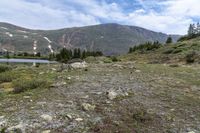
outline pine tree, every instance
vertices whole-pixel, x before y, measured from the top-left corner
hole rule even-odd
[[[172,38],[173,37],[169,36],[166,41],[166,44],[169,44],[173,42],[172,39]]]
[[[85,49],[82,53],[82,59],[85,59],[87,57]]]
[[[194,33],[194,25],[192,24],[190,24],[188,31],[188,35],[193,35]]]

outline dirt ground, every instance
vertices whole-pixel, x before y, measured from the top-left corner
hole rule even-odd
[[[200,65],[186,66],[182,65],[178,66],[171,66],[163,64],[150,64],[131,62],[117,62],[115,63],[90,63],[88,68],[59,72],[55,71],[59,65],[51,65],[47,71],[47,66],[42,66],[37,69],[37,74],[45,74],[50,73],[54,75],[53,83],[49,89],[36,89],[18,94],[4,94],[2,91],[0,97],[0,132],[8,132],[47,133],[200,133]],[[36,68],[31,68],[34,72]],[[25,70],[30,68],[26,67]]]

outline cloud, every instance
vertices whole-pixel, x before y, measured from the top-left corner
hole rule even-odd
[[[98,24],[103,23],[117,23],[129,25],[134,25],[139,26],[156,31],[160,32],[178,34],[184,34],[187,32],[187,28],[189,24],[200,18],[200,7],[199,9],[200,1],[198,0],[134,0],[73,0],[61,0],[57,1],[53,0],[1,0],[0,9],[0,21],[3,21],[30,28],[39,29],[54,29],[67,27],[82,26]]]

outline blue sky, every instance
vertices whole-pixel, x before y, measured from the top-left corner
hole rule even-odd
[[[55,29],[69,27],[76,27],[81,26],[94,25],[104,23],[117,23],[127,25],[133,25],[143,27],[155,31],[162,32],[170,34],[187,34],[187,29],[189,24],[198,21],[200,17],[200,0],[1,0],[0,5],[0,22],[8,22],[17,25],[29,28],[38,29]]]

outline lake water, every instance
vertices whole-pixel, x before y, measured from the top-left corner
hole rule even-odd
[[[45,60],[35,59],[0,59],[0,63],[41,63],[42,65],[42,63],[46,64],[51,63],[57,63],[54,61]]]

